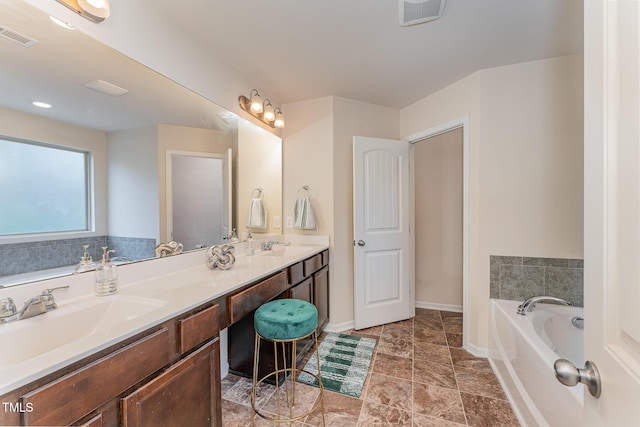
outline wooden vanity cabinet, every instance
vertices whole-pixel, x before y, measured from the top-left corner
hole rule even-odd
[[[262,298],[252,298],[251,312],[244,312],[244,317],[235,320],[232,314],[229,330],[229,365],[232,372],[249,377],[253,376],[253,364],[255,341],[254,316],[255,310],[261,305],[270,300],[281,298],[294,298],[304,300],[314,304],[318,308],[319,320],[319,331],[321,332],[328,322],[328,287],[329,283],[328,274],[328,249],[290,266],[280,273],[287,277],[284,287],[281,275],[276,287],[272,282],[267,286],[261,281],[230,297],[229,312],[234,313],[231,301],[238,299],[237,295],[255,294],[252,288],[262,289]],[[259,376],[261,377],[274,370],[275,366],[273,344],[263,341],[260,351],[260,357]],[[297,360],[299,363],[314,342],[309,338],[297,343]],[[271,290],[268,294],[264,294],[265,289]],[[290,352],[290,345],[286,350]]]
[[[135,336],[0,397],[1,402],[10,402],[28,409],[20,413],[0,410],[0,425],[11,426],[25,425],[30,426],[68,425],[94,427],[179,425],[218,427],[222,425],[219,356],[220,305],[210,302],[165,322]]]
[[[313,300],[318,312],[318,321],[319,329],[323,330],[329,320],[329,269],[328,265],[326,265],[313,274]]]

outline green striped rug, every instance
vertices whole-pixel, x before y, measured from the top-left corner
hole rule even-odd
[[[329,333],[319,345],[319,350],[322,382],[325,389],[354,397],[360,397],[368,372],[376,342],[375,339],[335,333]],[[318,387],[317,378],[306,373],[301,373],[297,381]],[[304,369],[315,374],[317,373],[317,363],[314,351]]]

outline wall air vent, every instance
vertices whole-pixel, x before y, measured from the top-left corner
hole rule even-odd
[[[38,41],[17,32],[7,27],[0,25],[0,36],[8,40],[10,40],[21,45],[25,47],[30,47],[38,43]]]
[[[428,22],[440,18],[444,10],[445,6],[446,0],[399,0],[399,20],[401,26],[408,26]]]

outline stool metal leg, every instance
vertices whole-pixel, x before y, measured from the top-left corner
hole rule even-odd
[[[324,399],[323,399],[324,391],[321,376],[320,360],[318,346],[318,342],[317,338],[318,338],[317,328],[314,332],[315,350],[316,354],[317,366],[318,377],[320,392],[319,399],[320,397],[320,403],[322,418],[323,427],[326,425],[325,422]]]
[[[255,333],[254,356],[253,377],[252,386],[251,405],[252,409],[251,422],[251,426],[255,425],[254,424],[256,411],[256,398],[258,375],[259,358],[260,348],[260,342],[261,338],[259,334]]]
[[[307,335],[294,340],[275,340],[265,339],[268,341],[272,341],[274,345],[274,358],[275,364],[274,371],[259,379],[259,360],[260,342],[263,338],[256,332],[256,336],[253,373],[253,386],[251,398],[252,413],[251,420],[251,426],[253,426],[255,421],[255,415],[277,423],[288,423],[290,426],[294,422],[302,419],[312,413],[320,406],[322,417],[322,426],[326,425],[325,419],[324,402],[324,388],[322,382],[320,366],[318,340],[318,334],[317,329]],[[306,413],[294,415],[296,381],[299,372],[304,372],[317,378],[319,391],[318,400]],[[273,376],[275,377],[276,410],[278,419],[274,419],[262,413],[256,408],[257,392],[257,387],[263,382]],[[314,342],[317,362],[317,375],[304,369],[298,369],[296,357],[297,349],[297,340],[312,336]],[[281,390],[279,374],[282,374],[285,388],[284,392],[289,410],[289,419],[281,419],[280,388]],[[286,343],[291,343],[291,365],[287,368],[287,358]],[[282,361],[283,367],[280,369],[278,350],[278,342],[282,343]],[[286,382],[292,381],[291,387]]]
[[[297,346],[297,341],[293,341],[292,346],[291,365],[292,369],[291,374],[292,380],[291,378],[292,384],[292,406],[295,406],[295,395],[296,373],[296,369],[297,349],[296,344]]]

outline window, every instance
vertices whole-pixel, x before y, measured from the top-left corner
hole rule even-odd
[[[27,141],[9,139],[0,137],[0,235],[11,235],[88,231],[90,226],[89,189],[89,175],[90,153],[59,146],[45,145]]]

